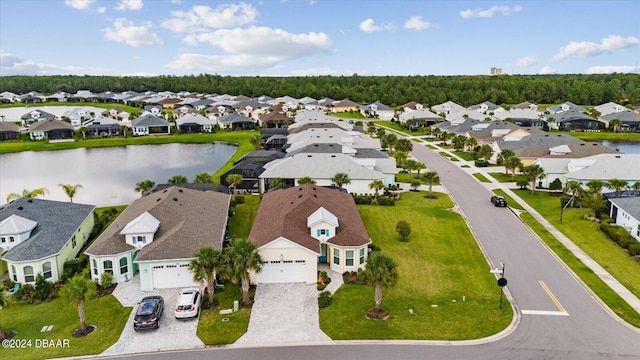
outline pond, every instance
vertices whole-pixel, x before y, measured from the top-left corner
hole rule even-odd
[[[618,149],[621,153],[628,154],[640,154],[640,142],[619,142],[603,141],[602,144],[603,146],[615,149]]]
[[[227,162],[236,150],[237,146],[221,143],[211,144],[181,144],[145,145],[52,151],[0,154],[0,203],[4,203],[9,193],[21,193],[23,189],[47,188],[49,192],[43,199],[70,201],[59,184],[82,184],[72,201],[79,203],[106,206],[129,204],[141,195],[134,191],[137,182],[148,179],[158,183],[166,183],[168,179],[175,175],[184,175],[190,182],[198,172],[214,173]]]

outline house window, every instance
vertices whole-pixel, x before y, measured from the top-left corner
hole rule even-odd
[[[359,251],[359,264],[361,265],[365,263],[365,248],[360,248]]]
[[[108,272],[112,274],[113,274],[113,264],[111,260],[105,260],[103,263],[103,268],[104,272]]]
[[[127,258],[125,257],[121,258],[120,258],[119,262],[120,268],[120,274],[126,274],[128,271],[128,265]]]
[[[353,266],[354,264],[354,250],[346,250],[345,253],[345,265],[348,266]]]
[[[142,242],[140,243],[146,244],[146,236],[138,236],[137,238],[137,242]]]
[[[72,248],[75,248],[76,246],[76,239],[75,234],[72,238]]]
[[[49,279],[53,277],[52,276],[51,262],[46,262],[42,265],[42,269],[43,275],[45,279]]]
[[[23,269],[23,271],[25,282],[26,283],[34,282],[35,280],[33,268],[32,266],[24,266]]]
[[[334,264],[339,265],[340,263],[340,250],[338,249],[334,249],[333,254],[333,260]]]
[[[5,237],[1,237],[0,240],[2,243],[6,243],[6,238]]]
[[[12,272],[12,277],[14,282],[17,282],[18,281],[17,276],[16,269],[14,265],[11,266]]]
[[[94,275],[98,276],[98,268],[96,259],[93,259],[92,261],[93,267],[93,271]]]
[[[9,238],[11,243],[13,243],[15,239],[13,238],[15,237],[11,236]]]
[[[319,235],[323,235],[322,236],[326,235],[326,229],[319,229],[318,232],[319,230]]]

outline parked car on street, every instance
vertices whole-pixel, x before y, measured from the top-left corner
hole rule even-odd
[[[186,288],[182,290],[178,296],[177,303],[175,309],[175,317],[178,319],[193,318],[198,316],[200,312],[202,300],[202,295],[199,288],[194,287],[192,288]]]
[[[160,319],[162,316],[164,309],[164,301],[163,297],[156,295],[144,297],[140,302],[134,318],[134,329],[135,331],[147,329],[158,329],[160,324]]]
[[[506,207],[507,205],[507,200],[503,196],[495,195],[491,197],[491,203],[495,205],[493,206],[500,207]]]

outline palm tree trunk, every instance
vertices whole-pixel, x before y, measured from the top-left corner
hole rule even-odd
[[[4,330],[1,324],[0,325],[0,340],[4,340],[6,337]]]
[[[381,303],[382,297],[382,287],[380,282],[377,282],[375,288],[375,308],[377,312],[378,310],[379,312]]]
[[[250,302],[249,289],[250,285],[249,284],[249,280],[244,278],[242,278],[241,283],[241,288],[243,295],[243,303],[248,303]]]
[[[82,300],[80,300],[78,306],[78,313],[81,325],[81,328],[79,328],[83,331],[86,329],[85,316],[84,301]]]
[[[208,303],[210,308],[213,307],[214,299],[213,299],[215,291],[215,277],[214,277],[207,279],[208,284],[207,291],[209,296]]]
[[[430,182],[429,187],[429,196],[433,195],[432,194],[432,185]]]

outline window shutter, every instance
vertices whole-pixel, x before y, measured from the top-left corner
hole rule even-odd
[[[330,233],[330,230],[328,229],[326,229],[326,236],[328,237]]]
[[[321,236],[321,230],[319,229],[317,229],[317,236]]]

